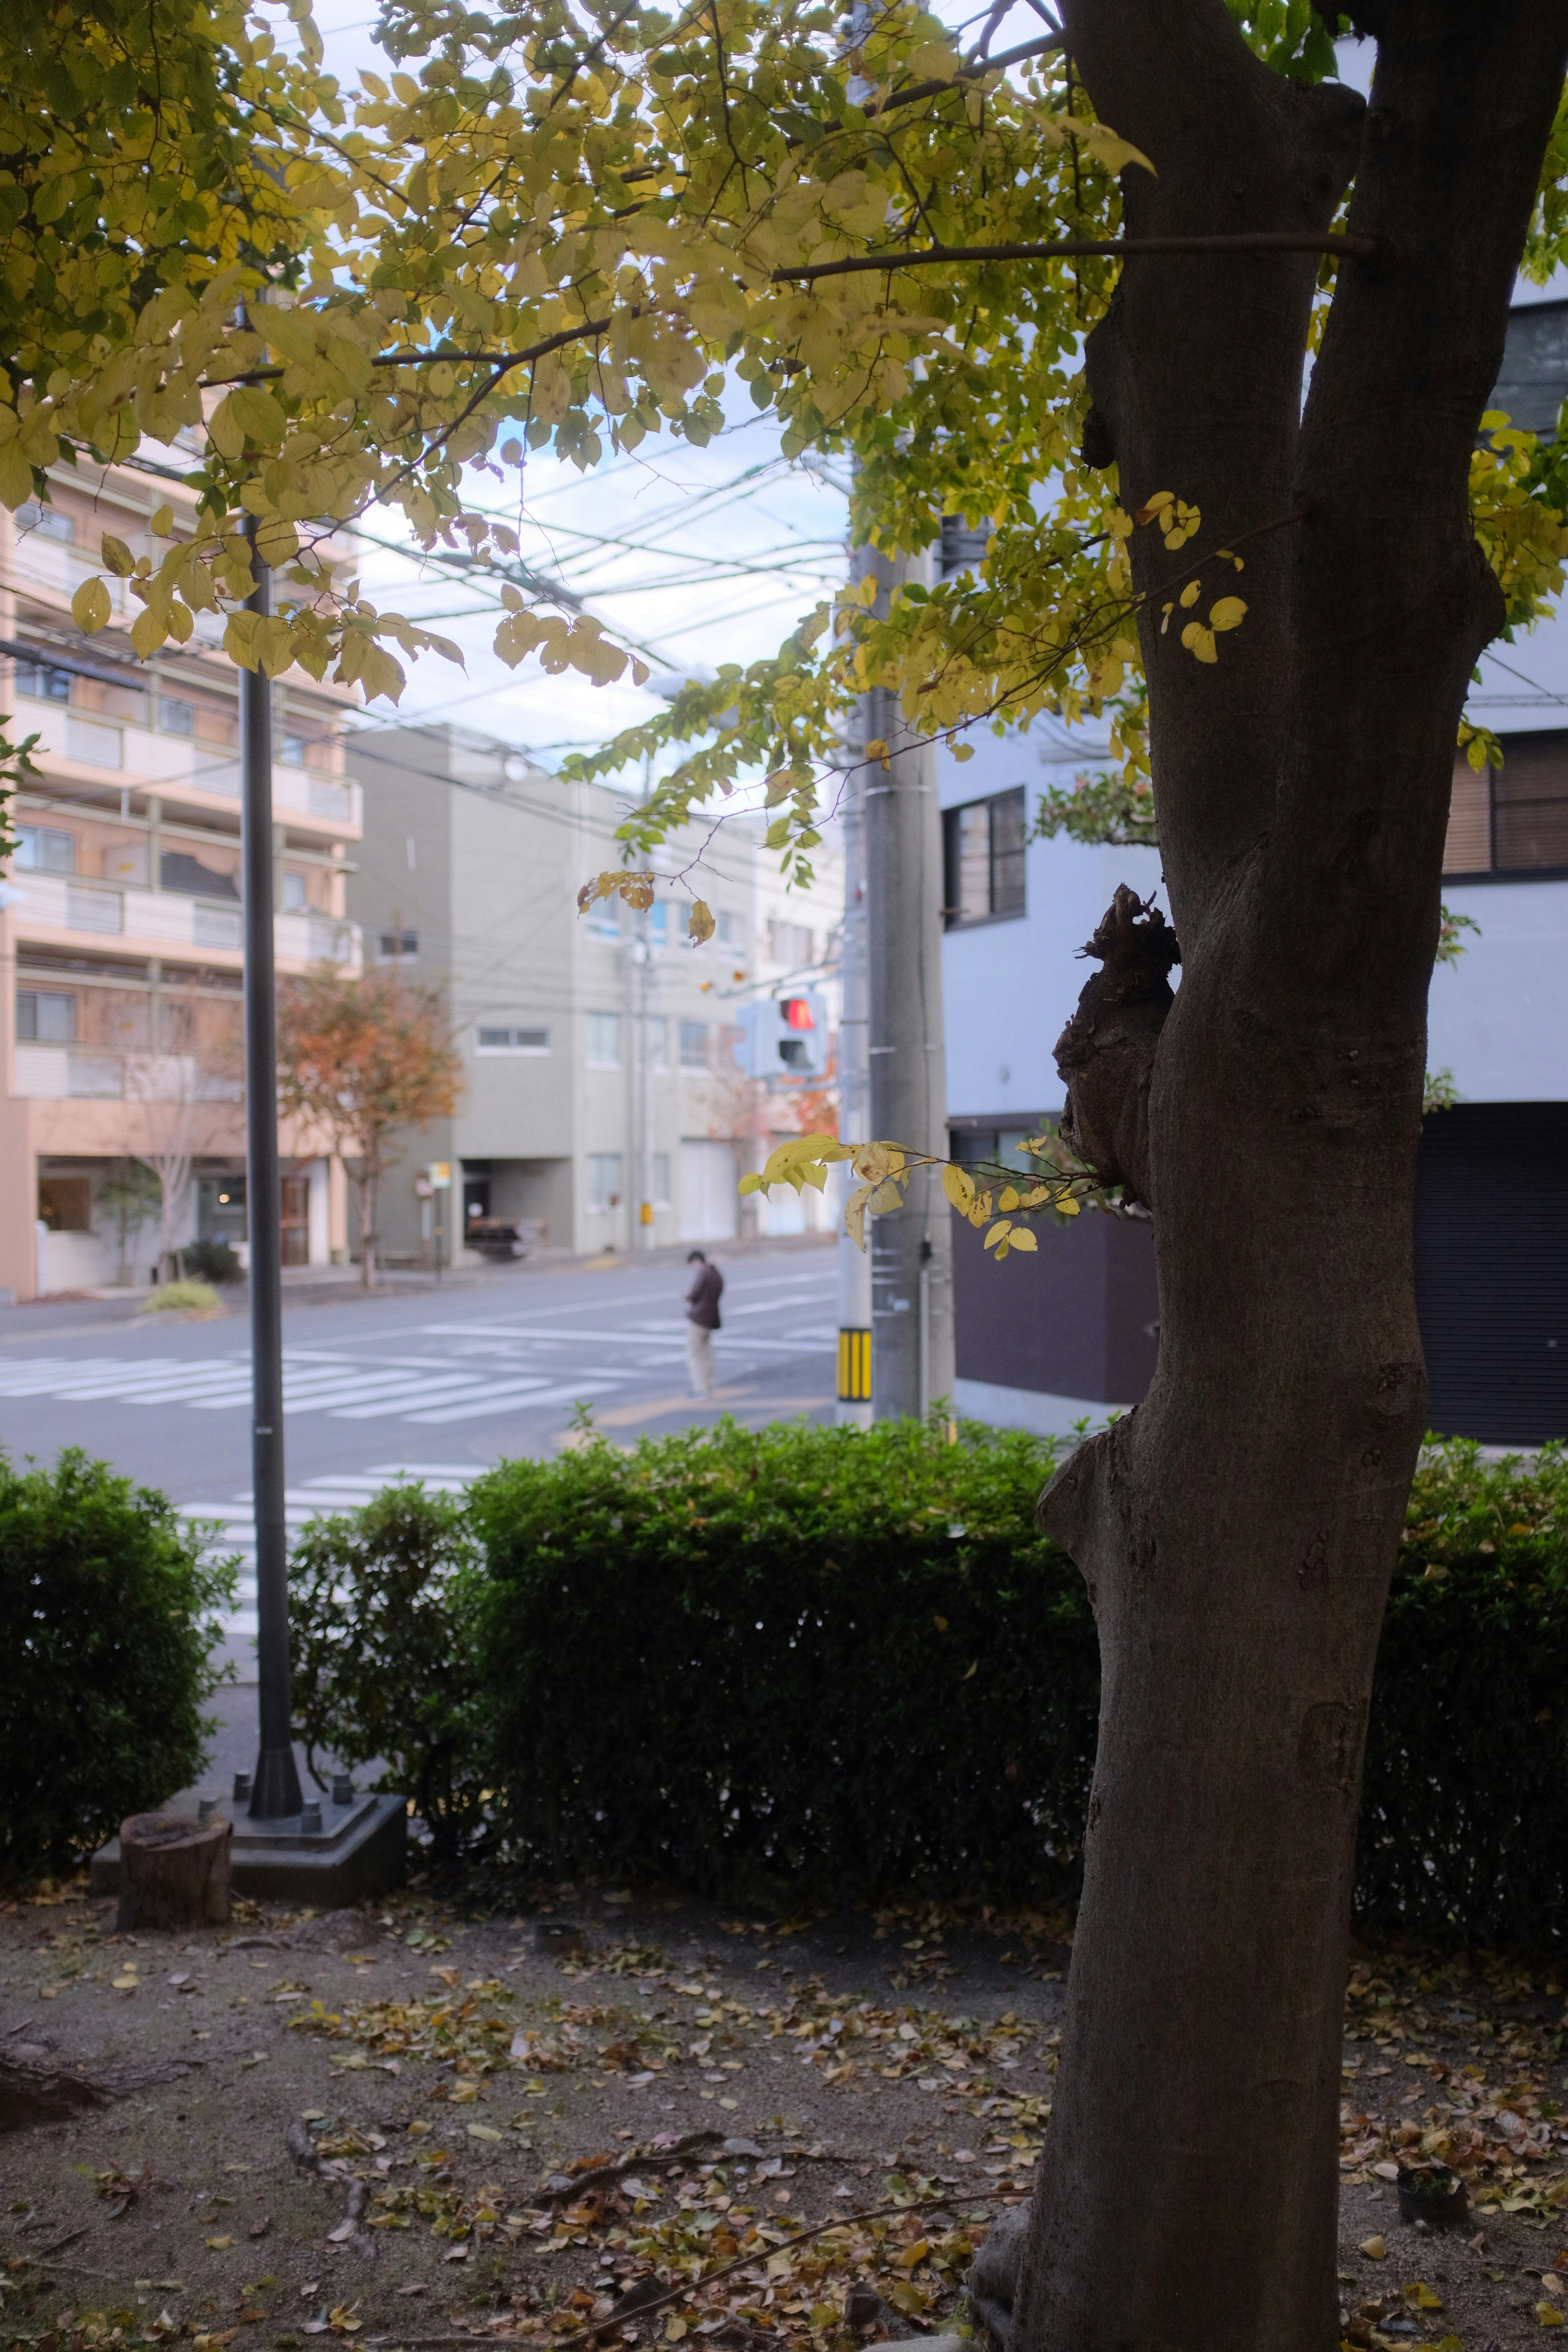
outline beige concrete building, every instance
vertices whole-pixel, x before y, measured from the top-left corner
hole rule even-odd
[[[484,1217],[533,1224],[543,1246],[584,1254],[730,1237],[742,1229],[784,1232],[826,1223],[831,1213],[816,1193],[742,1203],[737,1179],[764,1157],[775,1132],[792,1131],[817,1079],[783,1068],[769,1083],[748,1077],[735,1059],[749,1008],[792,991],[811,995],[826,1045],[837,1024],[842,869],[833,845],[825,845],[814,889],[787,892],[754,818],[696,824],[655,862],[670,887],[644,915],[611,900],[578,916],[575,893],[587,877],[621,862],[615,832],[629,803],[609,789],[565,784],[504,744],[448,724],[364,730],[351,738],[348,768],[363,791],[364,833],[348,883],[347,909],[363,929],[365,951],[442,989],[465,1063],[466,1090],[456,1116],[414,1137],[378,1207],[378,1227],[394,1261],[429,1258],[433,1223],[442,1217],[447,1245]],[[674,877],[690,865],[690,892],[706,899],[717,920],[714,940],[695,949],[686,938],[687,891]],[[430,1160],[453,1164],[451,1205],[417,1189]]]
[[[37,732],[39,781],[18,796],[11,813],[20,845],[0,887],[0,1289],[20,1297],[148,1276],[159,1244],[157,1213],[126,1217],[126,1172],[141,1159],[157,1162],[177,1213],[172,1239],[245,1238],[244,1150],[237,1055],[241,948],[237,673],[218,648],[223,616],[201,615],[192,642],[140,662],[128,639],[136,606],[115,580],[111,625],[89,639],[72,622],[68,600],[95,563],[104,530],[147,553],[149,520],[158,506],[192,507],[177,476],[189,456],[168,449],[168,478],[120,467],[98,480],[62,466],[51,479],[51,503],[0,517],[0,709],[11,713],[13,740]],[[360,788],[344,766],[343,723],[349,694],[292,673],[275,685],[277,963],[286,976],[321,958],[357,969],[361,946],[345,905],[347,858],[361,834]],[[303,1135],[283,1133],[285,1262],[324,1262],[345,1247],[343,1173]]]

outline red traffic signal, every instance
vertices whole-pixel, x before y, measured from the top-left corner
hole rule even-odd
[[[809,1001],[803,996],[781,1001],[781,1007],[787,1027],[795,1031],[808,1031],[815,1029],[816,1024]]]

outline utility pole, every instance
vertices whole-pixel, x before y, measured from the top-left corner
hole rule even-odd
[[[840,961],[842,1003],[837,1045],[840,1136],[856,1143],[872,1139],[868,1067],[868,980],[864,789],[867,778],[858,744],[852,746],[856,764],[847,772],[842,801],[845,888]],[[837,1268],[838,1300],[837,1419],[839,1423],[868,1428],[872,1419],[871,1325],[872,1289],[871,1261],[842,1228],[843,1203],[857,1179],[847,1161],[834,1171],[839,1207]],[[860,735],[869,735],[864,699],[860,707]]]
[[[244,1009],[253,1409],[253,1486],[257,1549],[259,1748],[248,1811],[258,1821],[280,1821],[300,1815],[303,1801],[291,1740],[280,1288],[281,1234],[278,1131],[271,714],[270,683],[261,667],[241,671]],[[253,520],[247,530],[255,586],[247,609],[265,616],[270,610],[269,571],[258,557]]]
[[[903,721],[896,692],[876,688],[865,698],[866,741],[880,740],[888,746],[887,764],[873,759],[860,768],[864,853],[870,1139],[946,1158],[947,1148],[945,1056],[942,975],[943,883],[942,824],[937,794],[935,750]],[[950,1211],[937,1169],[921,1169],[909,1181],[901,1208],[868,1220],[871,1303],[871,1393],[873,1418],[921,1418],[952,1390],[954,1364]],[[878,578],[879,613],[904,581],[930,583],[931,555],[893,557],[863,549],[857,555],[857,573]]]

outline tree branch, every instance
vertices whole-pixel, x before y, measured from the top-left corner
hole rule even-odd
[[[1370,259],[1390,259],[1392,250],[1379,238],[1325,233],[1281,231],[1205,236],[1131,237],[1114,240],[1068,238],[1036,244],[1012,243],[970,247],[943,247],[859,256],[773,271],[773,282],[811,280],[868,271],[892,271],[919,266],[967,261],[1028,260],[1076,256],[1199,255],[1322,253]]]

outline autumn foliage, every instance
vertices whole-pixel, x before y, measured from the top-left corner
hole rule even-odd
[[[368,1287],[375,1283],[375,1208],[380,1183],[405,1151],[400,1133],[453,1113],[461,1090],[462,1068],[437,992],[406,983],[392,970],[353,977],[320,966],[281,990],[278,1029],[280,1108],[330,1135],[334,1150],[353,1163],[359,1198],[363,1280]]]

